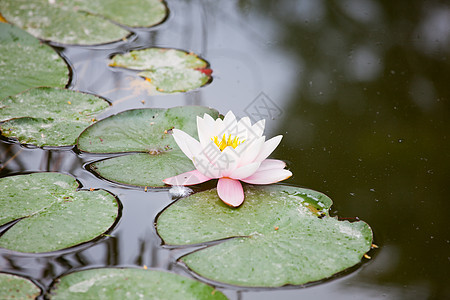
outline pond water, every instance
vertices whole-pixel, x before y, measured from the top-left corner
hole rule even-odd
[[[407,5],[400,2],[367,0],[324,1],[190,1],[168,0],[170,15],[166,22],[151,29],[138,30],[125,41],[105,45],[86,47],[74,46],[56,47],[74,70],[70,88],[101,95],[114,104],[103,117],[132,108],[201,105],[213,107],[223,113],[232,110],[238,117],[267,118],[267,137],[283,134],[283,141],[272,156],[286,161],[294,176],[285,182],[327,193],[334,202],[330,213],[344,218],[360,218],[371,226],[378,249],[370,252],[372,258],[341,276],[305,287],[286,287],[278,289],[250,289],[217,285],[231,299],[433,299],[450,299],[450,231],[448,221],[450,183],[449,59],[450,47],[450,5],[441,1],[408,1]],[[45,255],[13,253],[0,248],[0,270],[31,278],[46,290],[54,278],[71,271],[96,267],[121,266],[157,268],[193,277],[176,259],[191,249],[172,249],[162,245],[153,225],[156,215],[172,201],[167,189],[145,191],[141,189],[120,186],[97,178],[85,168],[85,164],[100,159],[99,155],[80,154],[75,148],[43,149],[22,146],[5,139],[0,142],[1,176],[40,171],[57,171],[75,176],[85,188],[103,188],[117,195],[123,206],[121,219],[107,237],[71,249]],[[194,52],[209,61],[213,70],[213,82],[192,92],[153,96],[132,76],[134,72],[108,68],[107,61],[112,54],[151,46],[176,48]]]

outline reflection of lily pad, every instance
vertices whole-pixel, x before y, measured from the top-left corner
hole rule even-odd
[[[10,274],[0,273],[0,299],[33,299],[38,296],[41,292],[39,287],[38,287],[28,279]]]
[[[67,44],[96,44],[112,42],[123,38],[130,33],[115,23],[133,27],[148,27],[162,22],[167,14],[167,9],[161,0],[134,0],[133,2],[117,0],[44,0],[1,0],[0,5],[0,11],[6,20],[24,29],[39,38]]]
[[[69,90],[52,88],[38,88],[31,89],[23,93],[0,100],[0,121],[10,120],[1,125],[2,134],[8,137],[17,138],[20,143],[33,144],[39,146],[56,146],[73,145],[81,132],[88,126],[94,122],[97,115],[109,106],[106,101],[93,95],[83,93]]]
[[[357,222],[339,221],[328,216],[328,210],[332,203],[328,197],[318,192],[310,190],[279,185],[246,187],[245,192],[246,199],[243,205],[236,209],[231,209],[219,199],[215,190],[201,192],[180,200],[169,207],[160,215],[157,221],[158,232],[166,244],[181,245],[200,243],[236,237],[184,256],[181,260],[193,271],[209,279],[234,285],[274,287],[289,284],[297,285],[323,279],[358,264],[365,253],[371,249],[372,233],[370,227],[362,221]]]
[[[48,298],[55,300],[60,299],[154,299],[227,299],[222,293],[203,283],[176,274],[159,271],[136,269],[124,269],[104,268],[102,269],[94,269],[77,272],[72,273],[61,277],[54,286]]]
[[[42,43],[37,39],[20,29],[11,25],[0,22],[0,100],[7,96],[14,95],[29,88],[41,86],[64,87],[68,81],[68,69],[62,58],[50,47]],[[5,2],[1,1],[0,7]]]
[[[219,114],[215,110],[204,107],[192,106],[166,109],[141,109],[126,111],[104,119],[89,127],[81,134],[78,140],[78,148],[84,152],[104,153],[147,152],[139,154],[134,154],[107,159],[92,165],[94,171],[102,177],[112,181],[131,185],[156,187],[164,185],[162,179],[195,169],[190,160],[180,151],[171,134],[171,129],[175,128],[180,129],[195,137],[197,136],[196,117],[207,113],[216,118]]]
[[[185,52],[180,50],[156,48],[140,50],[132,51],[128,53],[115,55],[111,60],[110,66],[119,67],[143,71],[137,74],[147,79],[158,91],[167,93],[178,92],[182,92],[197,88],[207,83],[210,79],[211,69],[208,69],[208,63],[194,54]]]
[[[48,252],[66,248],[91,240],[105,232],[111,227],[118,215],[118,204],[114,196],[104,191],[76,191],[78,184],[73,177],[57,173],[34,173],[34,174],[5,177],[0,179],[0,226],[15,220],[19,220],[0,237],[0,247],[22,252]]]

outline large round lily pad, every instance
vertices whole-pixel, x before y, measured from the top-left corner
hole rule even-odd
[[[0,101],[0,121],[6,121],[0,127],[3,135],[7,137],[16,138],[20,143],[29,144],[33,144],[39,146],[62,146],[75,144],[77,138],[82,131],[88,126],[94,122],[97,115],[109,107],[108,102],[96,96],[79,92],[64,89],[52,88],[35,88],[14,96],[8,97]]]
[[[63,59],[50,47],[42,43],[37,39],[26,32],[12,25],[0,22],[0,99],[16,94],[32,87],[44,86],[59,87],[63,87],[68,83],[69,77],[68,78],[69,71]],[[0,7],[3,5],[4,1],[0,1]]]
[[[138,75],[146,79],[157,91],[166,93],[183,92],[200,87],[210,81],[210,75],[212,71],[208,67],[208,63],[194,54],[175,49],[149,48],[150,49],[137,50],[122,54],[118,54],[111,58],[110,66],[126,68],[141,71]]]
[[[148,27],[162,22],[166,17],[168,11],[163,1],[157,0],[135,0],[131,1],[111,0],[1,0],[0,5],[0,11],[7,21],[20,27],[39,38],[65,44],[97,44],[115,41],[125,37],[130,33],[116,23],[131,27]]]
[[[171,273],[159,271],[138,269],[132,269],[102,268],[76,272],[63,276],[57,281],[48,297],[53,300],[60,299],[152,299],[181,299],[185,300],[192,299],[227,299],[222,293],[203,283],[178,275]]]
[[[242,286],[278,287],[288,284],[298,285],[323,279],[358,264],[365,253],[370,250],[372,239],[371,229],[364,221],[354,222],[340,221],[327,215],[332,202],[328,197],[316,191],[280,185],[270,186],[246,186],[245,191],[245,203],[237,209],[231,209],[220,200],[215,189],[198,193],[178,201],[166,209],[157,219],[157,230],[164,242],[173,245],[183,245],[200,243],[236,237],[187,255],[180,258],[190,269],[204,277],[220,282]]]
[[[40,288],[38,287],[28,279],[10,274],[0,273],[0,299],[6,300],[19,299],[33,299],[38,296],[41,292]]]
[[[15,220],[19,220],[0,237],[0,247],[22,252],[50,252],[70,247],[93,239],[105,232],[112,226],[118,216],[118,204],[114,196],[104,190],[92,191],[77,191],[78,183],[73,177],[58,173],[35,173],[27,175],[20,175],[0,178],[0,226]]]
[[[164,109],[141,109],[126,111],[104,119],[87,128],[80,136],[78,140],[78,148],[84,152],[108,153],[145,152],[140,154],[134,154],[102,160],[91,165],[94,172],[106,179],[120,183],[137,186],[164,187],[163,179],[195,169],[191,161],[182,153],[171,135],[171,129],[176,128],[182,130],[194,137],[197,137],[196,116],[202,116],[206,112],[216,119],[218,112],[209,108],[197,106],[189,106]]]

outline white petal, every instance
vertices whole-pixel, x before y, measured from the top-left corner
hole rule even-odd
[[[220,169],[216,165],[211,163],[204,155],[200,155],[192,158],[192,160],[197,170],[205,176],[211,178],[217,178],[221,177],[220,174]]]
[[[252,127],[251,122],[249,117],[243,117],[242,120],[241,118],[237,124],[237,126],[235,132],[231,133],[234,134],[232,135],[238,137],[240,141],[248,141],[252,139],[250,138],[249,137],[249,131],[251,131]]]
[[[220,177],[229,177],[232,171],[233,171],[237,168],[239,161],[239,157],[236,151],[231,147],[229,146],[224,149],[219,157],[214,163],[220,170]]]
[[[292,176],[292,174],[289,170],[281,169],[275,169],[271,170],[266,170],[258,172],[256,172],[252,175],[246,178],[242,179],[241,180],[241,181],[252,184],[270,184],[284,180]]]
[[[249,177],[250,176],[256,172],[259,168],[260,167],[260,163],[258,162],[253,162],[255,163],[248,164],[234,170],[234,172],[233,170],[229,176],[231,178],[240,180],[240,179]]]
[[[273,159],[265,159],[261,164],[258,170],[258,172],[267,170],[276,169],[283,169],[286,167],[286,163],[284,161]]]
[[[173,129],[173,137],[175,140],[177,144],[186,156],[192,160],[192,157],[198,153],[195,152],[201,151],[201,147],[199,142],[189,135],[183,131],[177,129]]]
[[[265,141],[265,137],[264,136],[250,142],[246,141],[240,145],[236,148],[237,152],[239,153],[240,159],[238,166],[238,167],[251,163],[255,161],[255,159],[259,154],[260,153]]]
[[[205,114],[205,118],[203,120],[201,117],[197,116],[197,127],[200,144],[204,147],[210,142],[211,142],[211,137],[213,137],[214,123],[214,121],[209,115]],[[210,117],[210,119],[207,119],[206,115]]]
[[[255,123],[251,128],[251,132],[249,132],[249,137],[256,138],[258,138],[263,135],[263,134],[265,127],[265,119],[263,119]]]
[[[272,138],[264,143],[260,152],[256,158],[255,161],[262,161],[266,159],[275,149],[279,144],[281,142],[282,136],[283,135],[279,135],[277,136]]]

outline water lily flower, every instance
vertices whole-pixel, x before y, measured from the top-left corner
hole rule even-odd
[[[230,111],[225,116],[223,120],[219,118],[215,120],[208,114],[204,114],[203,118],[197,116],[198,141],[181,130],[173,129],[173,136],[176,142],[185,155],[192,161],[196,169],[173,177],[162,180],[169,185],[193,185],[205,182],[212,179],[218,179],[217,192],[221,200],[230,206],[237,207],[244,202],[244,191],[240,181],[252,184],[262,185],[278,182],[289,178],[293,174],[288,170],[284,169],[286,165],[284,161],[267,158],[281,142],[282,135],[276,136],[266,141],[263,135],[265,120],[261,120],[252,125],[249,117],[244,117],[237,122],[235,115]]]

